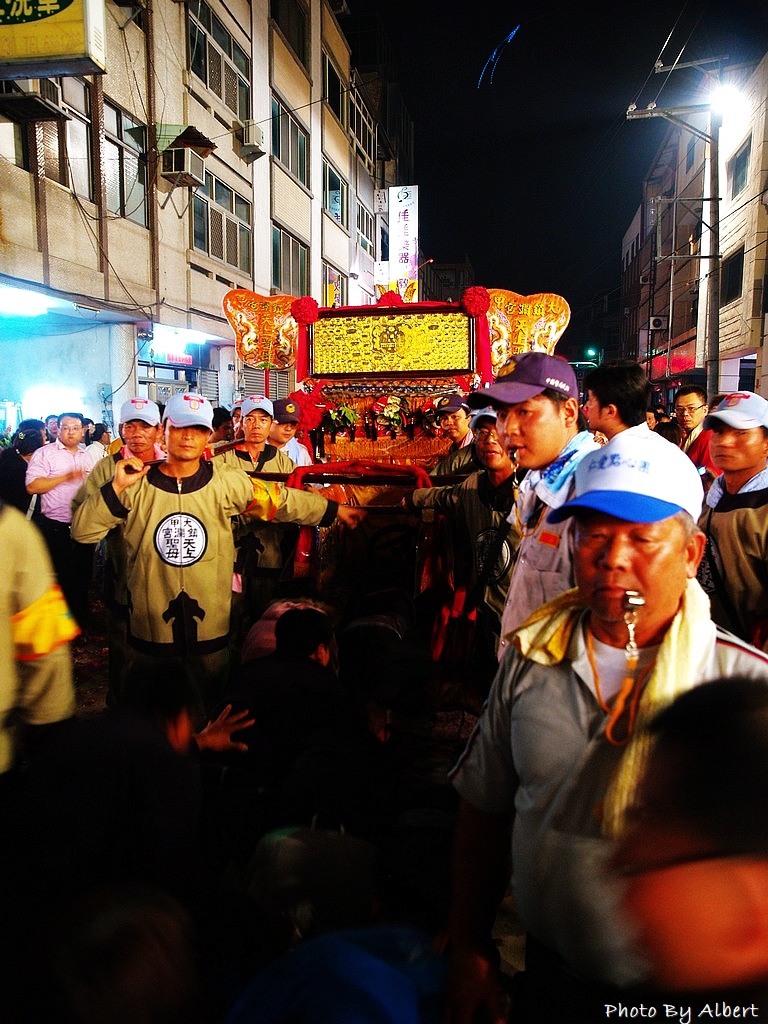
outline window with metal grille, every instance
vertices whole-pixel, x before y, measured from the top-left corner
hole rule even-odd
[[[206,184],[195,191],[192,212],[192,243],[194,248],[249,275],[252,267],[251,244],[252,234],[251,230],[252,214],[251,203],[212,175],[206,172]]]
[[[104,148],[104,164],[106,184],[106,200],[108,211],[147,227],[147,187],[145,153],[146,149],[146,128],[117,107],[105,101],[104,106],[105,139]]]
[[[369,211],[358,201],[357,206],[356,224],[358,237],[358,243],[361,248],[370,255],[373,256],[374,252],[374,221],[373,214]]]
[[[272,154],[304,185],[308,185],[308,135],[295,117],[276,96],[273,96],[271,129],[272,135]]]
[[[188,16],[189,67],[194,74],[242,120],[250,119],[250,59],[246,51],[236,41],[204,0],[189,0]]]
[[[344,227],[348,227],[348,185],[328,161],[323,161],[323,207],[336,221]]]
[[[282,293],[300,297],[308,293],[308,274],[309,248],[293,236],[276,225],[273,225],[272,234],[273,245],[272,258],[272,286]]]

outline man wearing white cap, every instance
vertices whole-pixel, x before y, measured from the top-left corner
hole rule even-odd
[[[710,431],[710,460],[721,472],[708,491],[699,525],[706,535],[707,543],[699,571],[699,581],[709,596],[714,621],[763,650],[768,649],[768,401],[752,392],[736,392],[725,397],[703,422],[703,429]]]
[[[696,525],[704,493],[695,465],[677,448],[625,430],[603,448],[584,457],[575,473],[575,497],[550,514],[552,520],[575,519],[575,588],[542,606],[512,634],[485,710],[452,777],[462,799],[455,848],[455,892],[452,929],[454,956],[449,998],[451,1024],[467,1024],[480,1007],[499,1020],[497,987],[488,951],[488,938],[507,863],[510,822],[515,906],[527,929],[526,966],[520,1020],[551,1023],[598,1019],[645,977],[646,965],[631,951],[631,929],[621,913],[619,882],[604,870],[648,755],[647,723],[680,693],[707,680],[734,673],[768,680],[768,657],[717,629],[710,617],[708,600],[695,579],[705,540]]]
[[[251,520],[238,526],[236,531],[237,553],[236,571],[241,581],[243,595],[242,608],[245,630],[258,619],[271,600],[273,587],[280,575],[285,561],[284,551],[295,547],[297,536],[293,536],[282,524],[266,523]],[[242,414],[243,441],[221,457],[226,464],[246,473],[272,473],[289,474],[296,468],[293,460],[269,441],[274,419],[274,404],[264,395],[252,395],[244,399],[241,406]],[[292,489],[293,512],[290,520],[292,524],[328,527],[339,516],[343,522],[348,510],[323,498],[319,504],[317,494]],[[277,485],[281,490],[285,490],[283,483]]]
[[[174,395],[166,405],[164,417],[167,460],[151,467],[132,457],[116,463],[114,477],[77,509],[73,521],[73,534],[79,539],[98,540],[121,523],[125,543],[129,612],[128,643],[139,656],[156,657],[184,656],[199,686],[201,710],[211,706],[226,683],[229,663],[230,594],[234,549],[231,518],[242,513],[262,519],[289,521],[295,514],[294,491],[247,476],[216,459],[202,460],[211,428],[213,410],[205,397],[192,393]],[[315,496],[319,520],[328,508],[326,500]]]
[[[167,454],[157,441],[160,424],[160,410],[156,403],[144,397],[136,396],[125,401],[120,408],[119,431],[123,444],[117,451],[98,461],[72,501],[73,514],[91,494],[97,494],[114,476],[116,464],[124,459],[137,459],[145,464],[164,460]],[[118,526],[109,531],[106,537],[106,562],[104,578],[104,597],[108,620],[109,668],[108,703],[113,706],[121,700],[121,687],[130,663],[130,653],[127,649],[128,595],[126,576],[126,560],[122,528]]]

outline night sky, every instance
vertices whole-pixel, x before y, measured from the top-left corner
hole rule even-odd
[[[619,287],[622,238],[641,200],[640,183],[667,126],[663,120],[626,121],[628,104],[700,102],[701,73],[681,69],[669,76],[653,73],[654,64],[728,55],[733,63],[758,59],[768,50],[768,8],[762,0],[734,0],[705,3],[679,0],[616,0],[612,3],[514,3],[497,0],[346,0],[352,14],[380,16],[394,53],[404,99],[415,124],[416,182],[420,188],[421,250],[438,263],[471,258],[478,284],[512,289],[523,294],[550,290],[566,297],[573,311],[571,334],[587,304],[600,291]],[[489,66],[479,89],[478,80],[488,57],[518,24],[519,30],[500,55],[491,84]]]

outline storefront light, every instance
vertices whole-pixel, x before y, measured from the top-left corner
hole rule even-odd
[[[176,355],[181,355],[185,354],[189,345],[201,345],[211,340],[210,336],[191,329],[169,327],[156,322],[153,326],[153,348],[158,352],[164,352]]]
[[[53,414],[58,414],[69,411],[80,412],[84,411],[84,397],[82,391],[72,388],[42,384],[29,389],[22,397],[22,406],[23,416],[27,418],[41,418]]]
[[[27,317],[34,317],[43,316],[60,304],[57,300],[38,291],[10,286],[0,285],[0,315],[4,316]]]

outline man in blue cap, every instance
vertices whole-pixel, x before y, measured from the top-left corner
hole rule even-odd
[[[447,454],[440,458],[430,472],[430,477],[460,475],[475,471],[481,467],[477,460],[474,445],[474,433],[471,426],[471,410],[466,398],[461,393],[453,392],[437,398],[435,405],[435,421],[442,434],[451,439],[451,446]]]
[[[572,551],[572,531],[569,523],[553,524],[545,520],[548,511],[562,506],[573,494],[575,470],[584,456],[598,447],[588,430],[580,430],[578,385],[572,367],[562,359],[539,352],[525,352],[515,358],[492,386],[469,396],[469,404],[476,408],[491,405],[496,411],[499,436],[510,452],[516,467],[527,471],[520,487],[512,514],[520,539],[502,619],[499,652],[501,658],[507,645],[507,634],[523,622],[535,608],[573,586]]]

